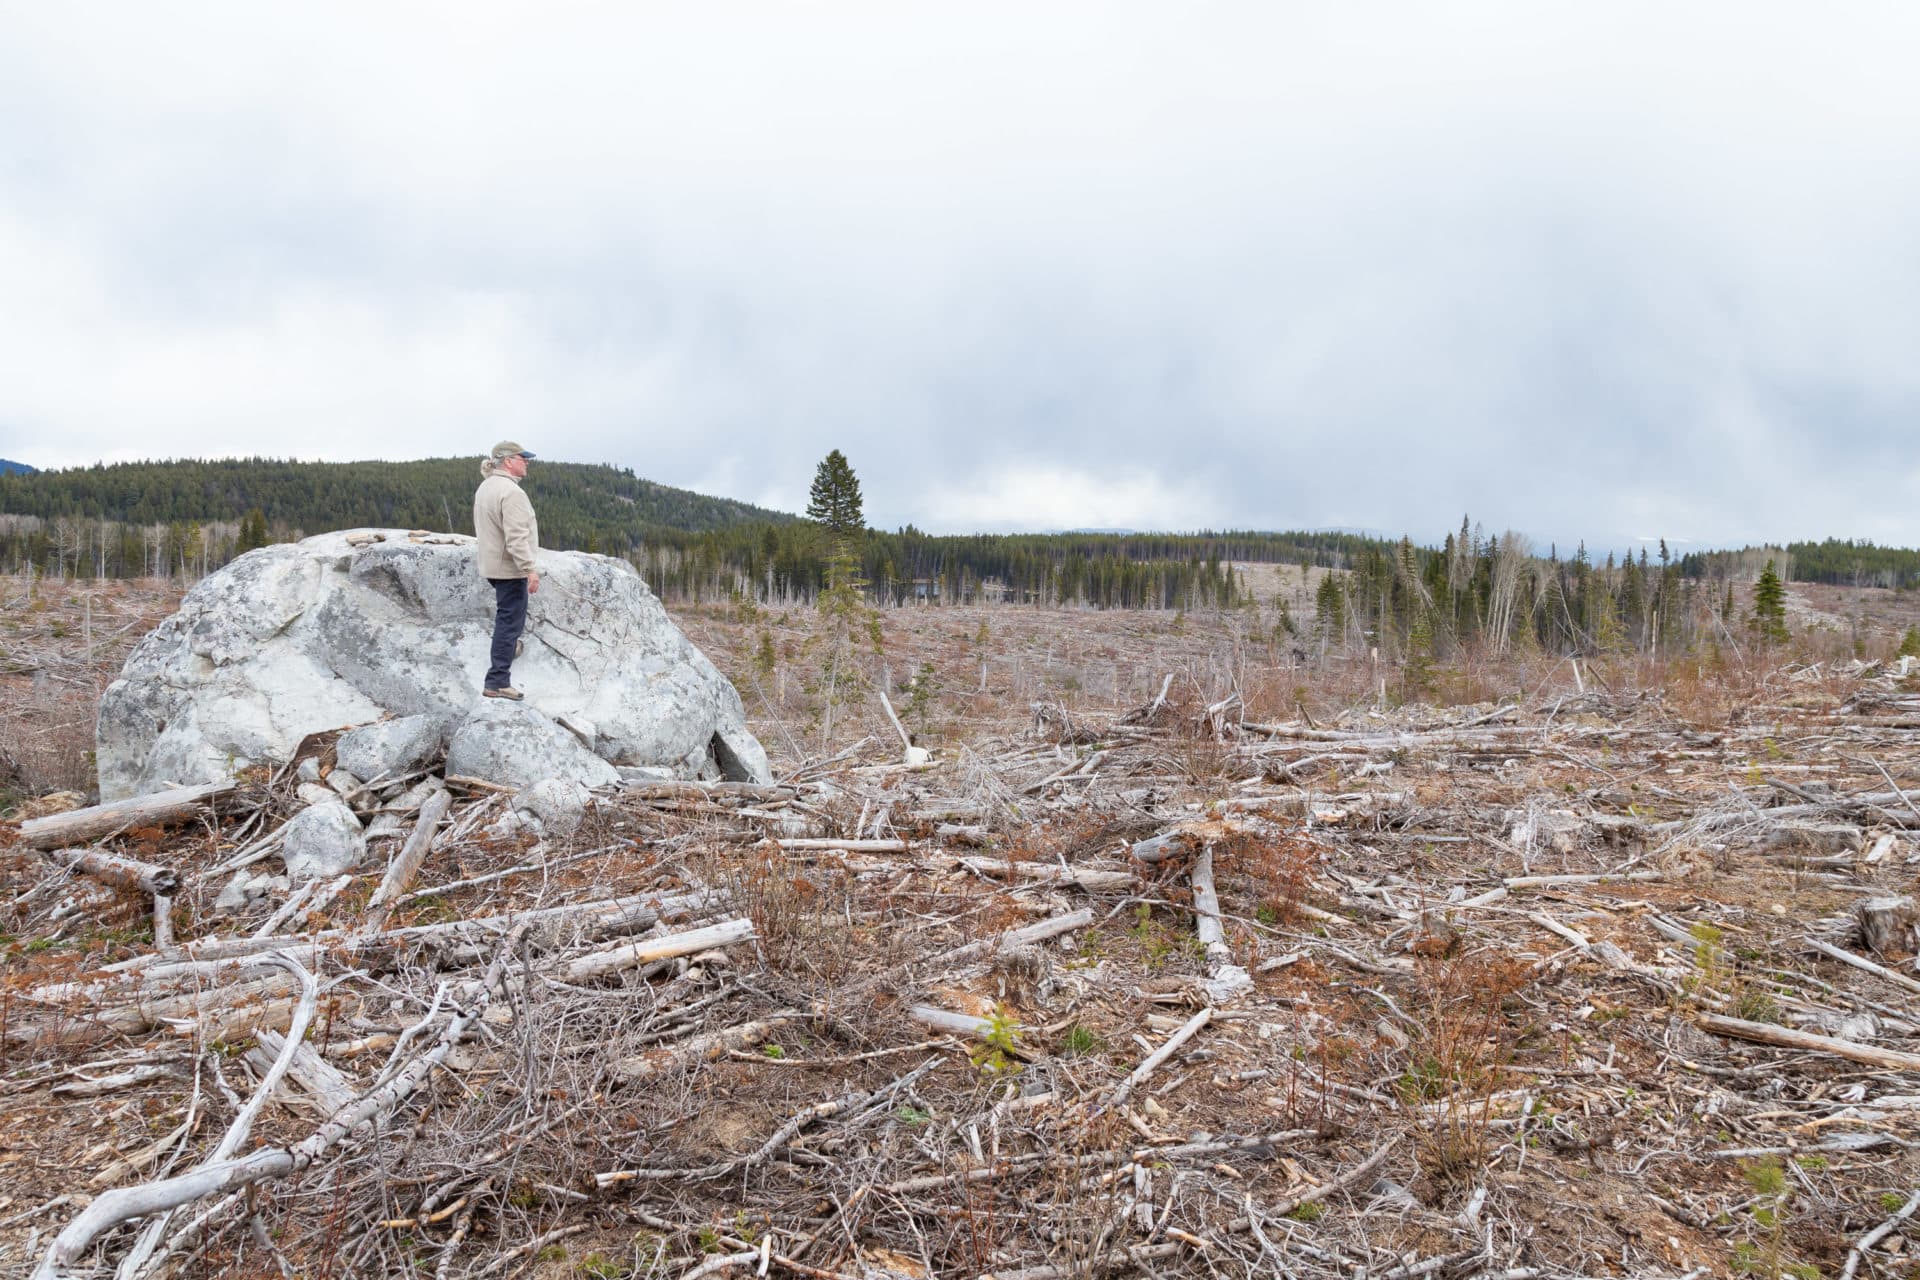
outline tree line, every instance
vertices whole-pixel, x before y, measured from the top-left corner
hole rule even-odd
[[[1783,584],[1773,558],[1751,572],[1740,559],[1682,561],[1661,541],[1656,552],[1593,560],[1582,544],[1568,557],[1553,547],[1540,556],[1525,536],[1509,531],[1492,536],[1466,519],[1437,549],[1418,547],[1404,537],[1397,545],[1365,548],[1350,569],[1321,577],[1310,624],[1297,623],[1282,609],[1279,627],[1323,652],[1375,649],[1418,670],[1427,662],[1448,660],[1464,652],[1582,654],[1637,652],[1668,656],[1710,646],[1782,641],[1787,637]],[[1735,594],[1736,580],[1756,583],[1744,605]]]
[[[314,463],[272,459],[186,460],[114,464],[0,477],[0,568],[65,577],[199,576],[256,547],[334,528],[419,526],[470,534],[475,462],[450,458],[403,462]],[[935,536],[909,526],[893,532],[865,530],[848,544],[864,593],[877,602],[1080,604],[1116,608],[1212,607],[1237,601],[1234,560],[1341,565],[1369,540],[1349,533],[1052,534]],[[616,467],[541,462],[527,484],[539,512],[543,545],[628,557],[665,599],[702,600],[750,595],[765,602],[812,602],[827,584],[832,545],[819,522],[653,483]]]
[[[1820,542],[1792,542],[1781,548],[1746,547],[1736,551],[1709,551],[1692,553],[1682,558],[1683,572],[1692,577],[1723,577],[1757,560],[1774,559],[1786,580],[1845,586],[1911,589],[1920,584],[1920,550],[1879,546],[1868,540],[1846,540],[1830,538]]]
[[[1920,552],[1838,540],[1673,556],[1665,544],[1635,556],[1539,553],[1518,533],[1489,534],[1467,519],[1436,548],[1341,531],[930,535],[909,525],[891,532],[865,528],[857,476],[837,450],[817,472],[807,519],[663,486],[610,466],[542,462],[527,484],[539,510],[543,545],[627,557],[661,596],[672,601],[750,599],[762,604],[812,604],[833,586],[836,558],[855,592],[874,605],[1000,604],[1135,609],[1272,607],[1277,629],[1293,643],[1326,651],[1374,647],[1408,660],[1443,659],[1465,648],[1554,652],[1680,651],[1704,638],[1751,635],[1753,618],[1737,614],[1732,584],[1770,573],[1791,579],[1910,586],[1920,575]],[[465,459],[333,464],[256,459],[118,464],[0,478],[0,569],[67,577],[200,576],[257,546],[343,526],[424,527],[470,533],[475,464]],[[1319,572],[1312,600],[1255,600],[1234,563],[1284,563]]]

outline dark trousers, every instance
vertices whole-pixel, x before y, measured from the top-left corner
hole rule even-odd
[[[485,677],[485,687],[492,689],[506,688],[511,686],[511,668],[517,644],[524,630],[528,601],[528,581],[523,578],[489,579],[496,595],[496,612],[491,648],[491,665]]]

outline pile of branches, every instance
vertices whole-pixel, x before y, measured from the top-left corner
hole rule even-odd
[[[579,829],[561,837],[502,822],[516,795],[469,779],[402,779],[354,798],[374,808],[409,803],[365,871],[216,905],[331,769],[324,740],[274,774],[30,820],[6,834],[14,945],[0,1019],[12,1105],[0,1170],[0,1268],[38,1277],[246,1274],[974,1276],[1032,1280],[1106,1273],[1424,1277],[1714,1273],[1737,1263],[1881,1267],[1913,1211],[1916,1035],[1909,834],[1920,793],[1900,787],[1904,745],[1866,671],[1787,709],[1800,727],[1700,732],[1650,700],[1584,696],[1459,712],[1357,713],[1341,725],[1245,723],[1234,699],[1166,684],[1148,705],[1090,717],[1039,704],[1027,728],[902,763],[872,740],[795,770],[777,785],[659,781],[600,793]]]

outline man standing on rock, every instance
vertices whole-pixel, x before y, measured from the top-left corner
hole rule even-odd
[[[510,440],[496,444],[481,465],[482,481],[475,495],[474,514],[479,572],[492,584],[496,598],[496,612],[491,649],[491,664],[484,681],[483,696],[521,701],[523,693],[511,685],[511,667],[525,623],[529,596],[539,591],[540,581],[534,559],[538,546],[538,526],[532,504],[519,485],[534,455]]]

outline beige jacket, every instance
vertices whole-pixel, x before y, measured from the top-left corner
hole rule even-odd
[[[477,489],[474,501],[474,523],[477,539],[477,561],[481,576],[492,579],[526,578],[535,572],[535,554],[538,549],[538,525],[532,505],[517,481],[501,472],[489,473]]]

